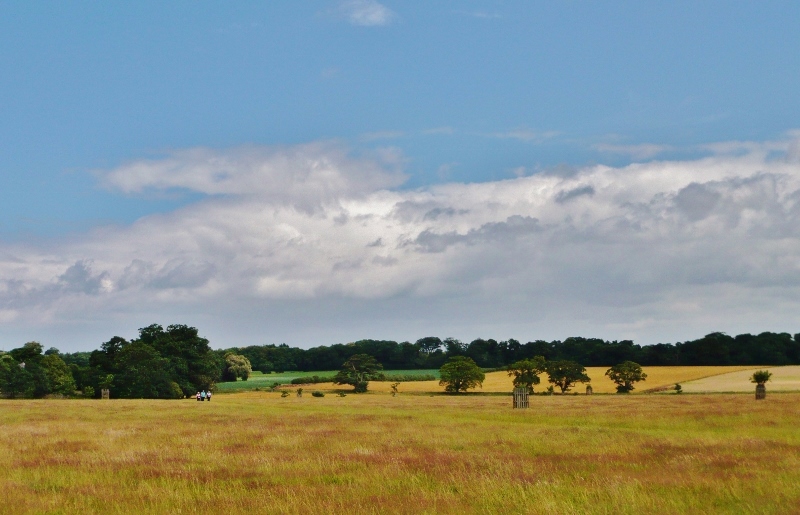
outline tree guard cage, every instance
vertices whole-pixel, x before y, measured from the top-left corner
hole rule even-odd
[[[527,387],[521,388],[515,388],[513,392],[513,408],[529,408],[529,393]]]

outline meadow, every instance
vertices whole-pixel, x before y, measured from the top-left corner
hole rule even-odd
[[[375,392],[360,395],[282,398],[279,393],[245,392],[214,396],[213,402],[132,400],[8,400],[0,403],[0,511],[7,513],[241,513],[259,511],[278,513],[779,513],[800,512],[800,432],[795,428],[800,415],[800,394],[784,393],[756,402],[751,395],[654,395],[534,396],[528,410],[511,410],[508,395],[389,395]]]
[[[735,377],[732,381],[741,381],[746,391],[754,389],[747,379],[756,367],[748,366],[661,366],[657,367],[643,367],[648,376],[646,381],[636,385],[635,393],[643,393],[650,390],[674,386],[675,383],[681,383],[738,372],[744,374],[743,378]],[[218,384],[217,388],[220,393],[264,389],[275,382],[289,383],[293,378],[315,375],[322,377],[335,375],[335,370],[322,372],[289,372],[281,374],[267,374],[255,373],[246,381]],[[509,393],[513,388],[512,378],[504,371],[488,372],[482,387],[475,390],[484,393]],[[604,375],[608,367],[586,367],[587,374],[591,379],[591,384],[595,393],[616,393],[616,385]],[[399,388],[402,393],[440,393],[444,391],[438,380],[405,382],[400,384]],[[351,389],[330,383],[318,383],[301,387],[307,390],[319,390],[327,392]],[[387,370],[385,374],[426,374],[438,376],[438,370]],[[389,393],[391,382],[370,382],[370,391]],[[547,389],[547,376],[542,374],[542,383],[534,388],[538,393]],[[577,384],[570,392],[584,393],[586,388],[584,384]],[[800,391],[800,385],[796,390]]]

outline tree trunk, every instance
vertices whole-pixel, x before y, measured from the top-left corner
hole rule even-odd
[[[766,395],[766,389],[764,384],[758,384],[756,387],[756,392],[755,396],[756,400],[760,400],[765,399]]]

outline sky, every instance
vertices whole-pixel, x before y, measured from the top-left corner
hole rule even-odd
[[[315,0],[303,2],[0,2],[0,350],[32,340],[67,351],[92,350],[116,334],[130,339],[150,323],[193,325],[217,348],[280,343],[307,348],[368,338],[412,341],[425,336],[535,340],[584,336],[649,344],[693,339],[712,332],[800,331],[800,50],[798,2],[598,2]]]

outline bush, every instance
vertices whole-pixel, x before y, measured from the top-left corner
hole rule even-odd
[[[323,392],[319,391],[313,391],[312,394],[313,397],[324,397],[325,395]]]
[[[337,395],[339,397],[346,397],[346,394],[343,392],[338,392]]]
[[[93,398],[95,395],[95,389],[91,386],[85,386],[83,390],[83,393],[84,397]]]
[[[284,391],[281,392],[281,397],[284,398],[289,396],[289,392],[284,390]]]

